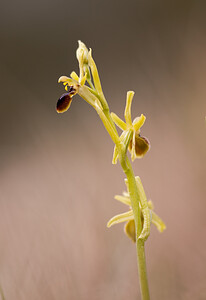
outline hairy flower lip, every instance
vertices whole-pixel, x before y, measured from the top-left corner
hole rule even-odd
[[[57,102],[56,106],[56,110],[58,113],[62,113],[66,112],[69,108],[71,104],[72,100],[72,98],[70,94],[71,93],[66,93],[62,95]]]
[[[68,92],[63,94],[58,100],[57,103],[56,107],[56,111],[59,113],[63,113],[67,111],[68,110],[70,106],[72,101],[72,97],[77,93],[76,89],[72,86],[70,86]]]
[[[140,135],[140,133],[134,133],[135,143],[134,148],[135,154],[135,158],[141,159],[140,158],[144,157],[144,156],[150,149],[151,148],[149,140],[145,137]],[[128,149],[132,154],[133,141],[131,140],[128,147]]]

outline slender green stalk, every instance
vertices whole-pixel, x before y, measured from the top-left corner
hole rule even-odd
[[[139,198],[139,194],[137,189],[137,185],[135,179],[134,173],[130,162],[128,158],[129,157],[126,157],[126,161],[127,163],[128,169],[124,171],[127,177],[131,202],[134,215],[135,224],[136,232],[136,243],[137,259],[139,278],[142,300],[148,300],[150,299],[148,281],[146,267],[145,253],[144,246],[144,241],[137,238],[140,236],[142,230],[142,226],[139,203],[140,199],[137,198]]]
[[[150,299],[148,281],[147,276],[146,265],[145,252],[144,245],[144,241],[137,239],[136,243],[137,251],[138,270],[139,276],[140,286],[141,290],[142,300],[148,300]]]
[[[139,280],[141,292],[142,300],[149,300],[150,298],[149,293],[149,289],[147,276],[146,265],[144,245],[144,241],[137,238],[140,236],[142,230],[141,213],[139,205],[140,200],[134,173],[130,162],[127,156],[124,152],[123,148],[119,142],[119,139],[117,139],[116,132],[115,133],[116,140],[113,135],[111,136],[111,132],[108,127],[109,123],[113,129],[112,122],[114,126],[114,124],[109,113],[110,118],[107,118],[103,112],[102,113],[98,112],[103,123],[106,129],[115,143],[118,149],[120,159],[120,163],[128,181],[129,192],[134,216],[136,232],[136,240],[137,260],[139,276]]]
[[[1,300],[5,300],[4,294],[2,289],[0,285],[0,292]]]

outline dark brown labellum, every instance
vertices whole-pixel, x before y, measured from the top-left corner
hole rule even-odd
[[[141,157],[144,156],[149,149],[150,148],[150,144],[147,138],[143,137],[139,135],[140,136],[136,137],[135,144],[135,150],[137,157]]]
[[[58,101],[56,106],[56,110],[58,113],[62,113],[68,110],[70,106],[72,101],[71,92],[67,93],[66,93],[61,96]]]
[[[140,134],[139,134],[135,136],[135,149],[136,157],[139,158],[143,157],[146,154],[150,147],[150,143],[148,139],[144,137],[140,136]],[[129,146],[129,149],[131,152],[132,148],[132,141],[131,139]]]

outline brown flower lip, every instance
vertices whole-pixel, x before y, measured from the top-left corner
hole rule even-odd
[[[140,158],[144,156],[150,148],[150,144],[149,140],[145,137],[144,137],[139,134],[135,136],[135,152],[137,157]],[[132,147],[132,141],[131,139],[129,146],[129,150],[131,151]]]
[[[58,99],[56,107],[56,111],[59,113],[62,113],[68,110],[71,104],[72,100],[72,97],[76,92],[72,85],[67,93],[64,94]]]

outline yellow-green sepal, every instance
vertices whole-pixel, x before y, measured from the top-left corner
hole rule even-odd
[[[126,212],[115,216],[108,221],[107,226],[108,227],[110,227],[116,224],[128,221],[134,219],[133,211],[131,210],[130,210]]]

